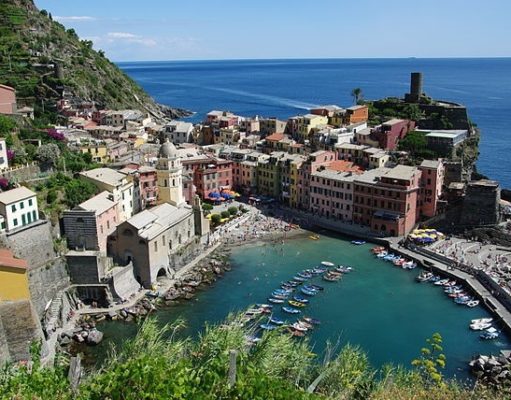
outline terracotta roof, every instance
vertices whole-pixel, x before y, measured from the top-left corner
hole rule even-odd
[[[275,133],[271,135],[270,135],[265,138],[268,141],[279,141],[285,138],[285,135],[282,133]]]
[[[27,269],[28,265],[26,260],[14,258],[13,252],[7,249],[0,249],[0,267],[8,267],[25,270]]]
[[[360,173],[364,171],[364,170],[361,166],[356,165],[352,162],[343,160],[337,160],[332,162],[332,163],[328,165],[327,169],[336,171],[341,172],[349,172]]]

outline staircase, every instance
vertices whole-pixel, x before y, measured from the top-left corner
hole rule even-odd
[[[61,319],[62,299],[63,293],[64,292],[60,291],[52,301],[49,308],[46,313],[46,330],[48,334],[56,330],[57,326]]]

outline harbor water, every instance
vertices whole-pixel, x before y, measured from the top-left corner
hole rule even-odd
[[[323,260],[354,267],[354,271],[345,275],[340,282],[327,282],[318,277],[312,281],[326,289],[310,299],[310,303],[302,313],[322,321],[321,325],[310,334],[316,353],[321,354],[327,342],[358,345],[366,351],[373,366],[379,367],[386,363],[401,364],[409,368],[411,360],[418,356],[428,337],[437,332],[443,336],[444,352],[447,358],[446,376],[464,379],[468,378],[467,362],[476,354],[497,354],[500,350],[511,348],[510,340],[504,335],[493,341],[481,341],[478,332],[471,331],[468,326],[471,319],[491,316],[480,306],[473,308],[457,305],[443,293],[442,288],[426,283],[417,283],[415,279],[420,270],[407,271],[376,258],[370,251],[372,245],[353,246],[345,237],[321,235],[317,241],[306,238],[289,239],[283,244],[261,243],[234,248],[231,255],[232,270],[212,286],[199,293],[194,299],[175,306],[159,310],[156,315],[161,325],[183,318],[188,326],[181,334],[195,336],[204,328],[206,323],[215,323],[223,321],[229,313],[241,311],[256,303],[265,303],[274,289],[278,288],[281,282],[291,279],[298,271],[318,265]],[[113,321],[101,324],[100,328],[105,334],[105,340],[100,346],[86,349],[98,360],[103,359],[110,344],[119,344],[136,334],[137,326],[132,323]],[[275,315],[291,322],[295,320],[294,316],[282,313],[279,305],[274,305]]]

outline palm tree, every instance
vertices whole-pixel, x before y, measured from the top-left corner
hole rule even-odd
[[[354,99],[354,103],[355,105],[359,103],[359,101],[361,101],[363,97],[362,89],[360,88],[355,88],[351,91],[351,95]]]

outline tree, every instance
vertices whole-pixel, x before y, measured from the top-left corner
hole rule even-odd
[[[203,206],[202,205],[204,211],[210,211],[214,208],[213,207],[212,205],[208,203],[204,203]]]
[[[50,143],[40,146],[37,151],[37,156],[38,160],[47,165],[51,167],[55,167],[60,156],[60,149],[55,143]]]
[[[216,225],[220,224],[222,218],[220,214],[212,214],[211,217],[211,222],[214,224],[212,225]]]
[[[87,200],[97,193],[97,189],[92,183],[78,179],[74,179],[65,184],[65,197],[67,205],[71,208],[73,208],[79,204]]]
[[[445,368],[446,362],[446,358],[442,351],[443,351],[442,342],[442,336],[438,333],[434,333],[431,338],[426,339],[427,347],[421,348],[421,355],[419,358],[412,361],[412,365],[416,367],[424,378],[428,383],[437,385],[442,383],[442,375],[439,369]]]
[[[403,117],[410,120],[417,121],[421,120],[424,116],[423,112],[420,109],[419,105],[415,104],[407,104],[402,110],[400,114]]]
[[[351,96],[352,96],[354,100],[354,105],[359,104],[359,103],[363,98],[362,88],[354,88],[351,92]]]
[[[424,153],[427,148],[427,140],[425,134],[422,132],[414,131],[410,131],[404,138],[399,141],[398,145],[398,149],[402,151],[408,151],[412,156],[416,156]]]
[[[229,212],[229,214],[234,216],[235,215],[238,213],[238,208],[234,206],[230,206],[232,207],[229,207],[227,211]]]
[[[16,124],[13,119],[2,115],[0,115],[0,134],[1,136],[5,136],[9,134],[16,128]]]

